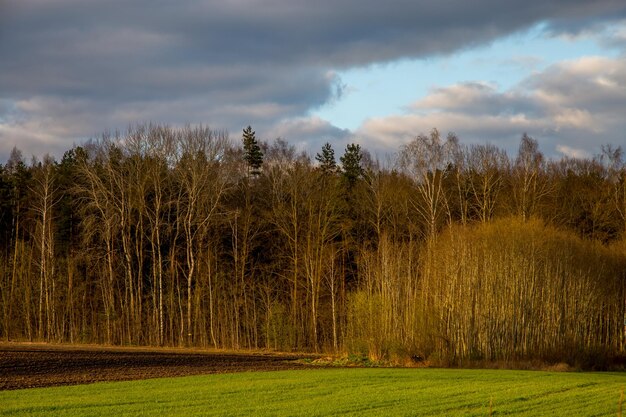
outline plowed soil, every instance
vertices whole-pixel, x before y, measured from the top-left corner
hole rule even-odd
[[[306,366],[296,360],[312,356],[300,355],[261,353],[233,353],[170,349],[126,348],[32,344],[0,343],[0,390],[6,390],[64,385],[82,384],[103,381],[116,381],[230,372],[300,369]]]

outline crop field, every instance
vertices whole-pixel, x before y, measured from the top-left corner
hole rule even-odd
[[[95,382],[132,380],[204,374],[250,371],[261,371],[299,369],[306,366],[301,360],[313,356],[298,354],[256,353],[211,351],[184,349],[128,348],[96,346],[0,343],[0,391],[5,390],[91,383]]]
[[[626,384],[626,375],[619,373],[593,373],[481,370],[367,368],[327,369],[299,367],[289,359],[282,362],[288,370],[267,371],[280,368],[265,367],[266,371],[243,372],[147,379],[142,380],[26,389],[12,389],[0,391],[0,416],[138,416],[173,415],[196,416],[227,415],[241,416],[256,415],[292,415],[311,416],[340,415],[486,416],[490,415],[551,416],[615,416],[618,412],[621,391]],[[230,356],[226,355],[224,362],[228,363]],[[4,368],[0,380],[5,379]],[[242,365],[236,370],[246,370]]]

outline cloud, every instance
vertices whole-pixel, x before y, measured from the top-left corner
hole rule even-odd
[[[349,130],[341,129],[318,117],[301,117],[282,121],[270,129],[266,134],[267,139],[278,138],[283,138],[302,150],[307,150],[314,154],[319,151],[326,142],[330,143],[336,150],[342,150],[349,143],[356,140]]]
[[[510,90],[500,92],[493,86],[479,82],[458,84],[433,90],[430,94],[410,106],[405,114],[367,120],[357,131],[373,147],[396,148],[416,135],[437,127],[441,132],[454,131],[466,142],[492,142],[513,152],[516,148],[522,133],[526,132],[540,140],[546,153],[582,157],[598,152],[601,144],[610,143],[626,147],[626,119],[623,112],[626,107],[626,58],[585,57],[577,60],[561,62],[529,77]]]
[[[0,99],[9,104],[0,107],[0,159],[14,143],[28,152],[48,151],[59,143],[70,144],[105,129],[122,129],[132,122],[152,121],[172,124],[202,122],[237,132],[245,125],[252,124],[258,132],[277,130],[307,116],[309,111],[343,94],[345,87],[333,71],[401,59],[440,55],[486,43],[543,21],[553,33],[572,33],[602,21],[626,18],[626,3],[614,0],[520,1],[515,4],[492,0],[471,1],[397,0],[386,2],[375,0],[232,0],[182,0],[177,2],[69,0],[0,0]]]
[[[572,148],[566,145],[557,145],[556,150],[565,156],[571,158],[587,158],[591,156],[588,152],[582,149],[578,149]]]

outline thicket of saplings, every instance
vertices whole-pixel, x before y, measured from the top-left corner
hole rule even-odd
[[[244,130],[243,146],[222,132],[203,127],[138,126],[123,134],[107,135],[68,150],[59,162],[48,157],[26,163],[17,148],[0,171],[0,335],[3,339],[79,343],[351,352],[391,361],[427,360],[437,364],[461,365],[475,361],[529,361],[566,362],[579,366],[600,367],[622,356],[624,348],[626,245],[626,169],[620,149],[606,146],[596,158],[548,160],[542,156],[535,140],[523,134],[518,153],[511,157],[492,144],[463,146],[453,134],[443,138],[437,130],[418,136],[400,149],[395,159],[382,166],[357,145],[348,145],[338,164],[329,143],[312,159],[284,141],[260,142],[250,128]]]

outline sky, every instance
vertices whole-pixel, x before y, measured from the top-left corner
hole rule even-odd
[[[515,1],[487,0],[211,0],[0,0],[0,163],[6,161],[15,146],[27,157],[50,154],[58,158],[74,145],[111,131],[123,131],[134,124],[159,123],[174,126],[201,124],[229,132],[231,139],[239,141],[243,128],[251,124],[260,140],[271,141],[279,137],[314,155],[326,141],[340,151],[354,141],[380,158],[394,153],[413,138],[434,128],[445,133],[454,131],[463,143],[493,143],[514,155],[523,132],[538,140],[541,150],[550,157],[588,157],[599,153],[603,143],[626,147],[626,3],[622,0],[533,0]]]

